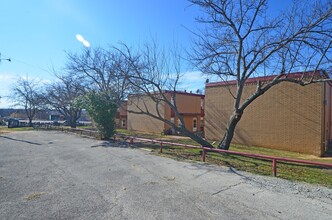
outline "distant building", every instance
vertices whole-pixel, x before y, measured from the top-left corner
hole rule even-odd
[[[61,118],[61,113],[60,115],[59,111],[55,110],[50,110],[48,116],[49,117],[48,120],[53,121],[58,121],[62,119],[64,118]]]
[[[10,117],[10,113],[11,114],[17,110],[15,109],[0,109],[0,117],[4,117],[2,118],[6,117]]]
[[[16,109],[15,111],[10,114],[10,118],[14,118],[27,119],[27,117],[26,113],[24,109]]]
[[[204,116],[204,95],[184,92],[176,92],[176,104],[180,113],[183,118],[186,128],[191,131],[196,132],[203,132]],[[128,111],[136,111],[140,108],[143,109],[147,106],[148,111],[154,114],[160,113],[161,117],[165,119],[173,122],[178,125],[180,121],[175,115],[175,113],[169,106],[161,102],[157,107],[153,100],[149,96],[143,95],[137,96],[133,95],[128,98]],[[128,130],[144,131],[145,132],[158,133],[165,132],[170,133],[174,133],[174,130],[167,124],[162,121],[153,118],[147,115],[128,112]],[[166,91],[165,94],[169,101],[173,102],[172,97],[172,91]]]
[[[242,144],[252,146],[260,146],[277,149],[310,154],[321,156],[327,151],[332,141],[331,114],[332,83],[328,82],[312,84],[304,87],[293,83],[284,82],[275,86],[254,101],[251,105],[247,107],[241,119],[236,128],[234,137],[232,143]],[[230,93],[236,91],[236,81],[208,83],[206,85],[205,108],[206,112],[205,119],[205,137],[210,140],[220,140],[225,130],[233,109],[233,98]],[[269,77],[261,77],[249,79],[245,86],[243,99],[254,92],[256,88],[258,80],[262,82],[272,80],[275,76]]]

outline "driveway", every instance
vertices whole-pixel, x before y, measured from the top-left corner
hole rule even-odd
[[[124,143],[109,143],[87,138],[83,138],[76,135],[50,131],[28,131],[0,135],[0,219],[159,219],[331,219],[332,213],[332,189],[291,182],[273,177],[263,177],[237,171],[229,168],[214,166],[202,163],[186,162],[181,162],[159,156],[153,155],[143,149],[131,148]]]

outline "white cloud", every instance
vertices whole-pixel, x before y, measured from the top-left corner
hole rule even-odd
[[[8,108],[12,106],[13,105],[8,98],[5,98],[10,95],[10,91],[12,87],[19,77],[17,76],[13,73],[0,73],[0,98],[1,96],[0,103],[0,108]]]
[[[13,74],[6,73],[4,74],[1,73],[0,76],[0,96],[3,96],[5,93],[6,95],[8,94],[11,87],[18,79],[18,76],[16,76]]]
[[[190,72],[186,72],[183,74],[183,78],[187,80],[187,79],[192,81],[205,80],[206,80],[207,76],[202,74],[200,71],[188,71]]]
[[[1,97],[0,100],[0,109],[5,108],[14,108],[14,103],[12,103],[9,99],[5,97]]]
[[[18,78],[16,77],[12,74],[9,73],[5,74],[7,73],[3,74],[1,72],[0,77],[0,82],[2,83],[15,80]]]
[[[202,90],[205,86],[205,82],[207,78],[208,77],[204,75],[199,71],[192,71],[190,72],[186,72],[182,74],[182,78],[179,87],[180,90],[184,90],[191,91],[195,92],[197,89]]]

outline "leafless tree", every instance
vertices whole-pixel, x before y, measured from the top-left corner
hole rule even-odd
[[[326,68],[330,61],[332,38],[332,14],[331,1],[293,1],[292,6],[273,16],[268,11],[268,0],[190,0],[193,4],[198,6],[206,13],[196,19],[207,27],[196,34],[198,38],[194,45],[193,60],[203,73],[219,76],[222,81],[236,80],[236,92],[232,94],[234,99],[233,108],[225,133],[218,146],[224,149],[229,149],[236,126],[245,110],[251,103],[275,85],[285,82],[295,83],[303,86],[322,81],[329,80],[320,70]],[[274,75],[276,76],[269,82],[257,82],[257,90],[247,97],[243,97],[243,91],[247,80],[252,77]],[[299,71],[303,74],[297,75],[291,73]],[[310,69],[311,74],[307,74]]]
[[[36,112],[40,106],[40,89],[36,80],[30,80],[27,78],[19,78],[19,79],[12,89],[11,99],[13,100],[16,106],[20,106],[24,107],[27,117],[29,121],[29,126],[33,126],[32,121],[36,113]]]
[[[111,100],[117,100],[118,106],[124,98],[126,98],[128,91],[128,83],[125,77],[129,67],[127,65],[126,59],[123,55],[117,48],[113,47],[109,47],[108,49],[99,48],[93,49],[88,48],[80,54],[67,53],[68,57],[68,62],[66,68],[72,75],[76,75],[77,78],[86,84],[86,88],[92,90],[101,92],[104,94],[108,94]]]
[[[82,110],[78,103],[78,98],[86,92],[80,80],[69,74],[56,74],[57,79],[58,80],[45,86],[45,90],[42,96],[44,106],[48,109],[54,109],[64,116],[70,126],[74,128],[76,127],[76,121],[80,118]]]
[[[171,51],[167,51],[158,47],[159,46],[155,41],[150,43],[145,43],[143,47],[136,51],[124,45],[125,50],[122,49],[122,52],[125,56],[130,67],[126,77],[131,85],[133,96],[128,100],[132,101],[127,105],[132,105],[136,107],[127,111],[130,113],[145,115],[163,122],[178,132],[192,139],[203,146],[212,147],[209,143],[201,137],[186,128],[186,125],[179,110],[177,101],[178,87],[181,82],[182,77],[181,62],[182,59],[181,54],[177,48]],[[176,118],[181,122],[177,123],[166,117],[161,110],[167,105],[174,113]]]

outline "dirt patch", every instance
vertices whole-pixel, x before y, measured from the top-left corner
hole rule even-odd
[[[28,201],[33,200],[39,199],[42,195],[47,194],[44,192],[34,192],[29,195],[24,197],[24,199]]]

